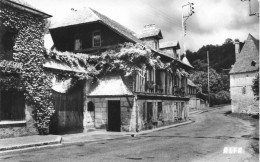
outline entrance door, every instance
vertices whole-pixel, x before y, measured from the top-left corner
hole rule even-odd
[[[120,132],[121,130],[121,116],[120,105],[120,101],[108,101],[108,126],[107,130],[110,131]]]

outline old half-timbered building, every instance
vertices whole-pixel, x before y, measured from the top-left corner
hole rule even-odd
[[[163,38],[161,30],[152,25],[147,25],[142,32],[136,34],[122,25],[92,9],[88,8],[82,10],[72,11],[71,15],[64,20],[53,24],[50,29],[50,33],[54,43],[54,48],[53,52],[57,55],[48,57],[44,66],[47,70],[59,73],[78,72],[86,75],[90,70],[85,66],[83,66],[84,58],[88,59],[91,57],[100,57],[103,52],[109,51],[120,44],[128,43],[137,44],[150,51],[150,55],[160,58],[162,64],[169,64],[174,62],[176,70],[173,72],[164,68],[147,67],[143,70],[130,76],[126,76],[115,73],[110,74],[100,75],[96,78],[91,76],[79,83],[74,84],[74,88],[67,89],[73,84],[69,78],[58,81],[56,81],[56,97],[55,101],[56,119],[56,129],[61,131],[77,127],[85,131],[92,128],[98,128],[105,129],[109,131],[121,131],[134,132],[170,124],[180,120],[188,120],[188,102],[187,73],[184,71],[193,68],[178,59],[177,54],[179,47],[178,42],[167,44],[160,49],[160,44],[159,40]],[[73,62],[70,66],[65,56],[75,59],[76,57],[80,59],[82,63]],[[131,53],[131,50],[127,52]],[[58,88],[59,86],[64,88]]]
[[[0,19],[0,138],[19,136],[38,134],[38,133],[32,113],[34,109],[26,103],[24,91],[25,93],[24,85],[21,81],[21,79],[24,74],[23,67],[27,58],[29,58],[37,52],[41,54],[40,50],[44,48],[40,42],[43,42],[43,30],[45,19],[51,16],[36,9],[21,0],[0,0],[0,10],[1,14]]]

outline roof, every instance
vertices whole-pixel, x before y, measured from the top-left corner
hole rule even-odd
[[[72,67],[60,61],[58,61],[50,59],[46,59],[45,63],[43,65],[44,68],[47,68],[52,69],[65,71],[72,72],[83,73],[87,73],[88,71],[83,67],[78,66],[74,66]]]
[[[194,87],[196,87],[196,85],[189,79],[188,78],[187,83],[188,85]]]
[[[180,46],[178,41],[170,41],[166,42],[161,42],[159,43],[159,47],[160,49],[169,48],[173,48],[180,49]]]
[[[259,71],[259,40],[255,39],[250,33],[241,51],[236,58],[238,59],[236,61],[230,72],[230,74],[238,73],[242,73],[249,72]],[[252,62],[255,62],[255,66],[251,66]]]
[[[52,16],[38,9],[37,9],[28,3],[22,0],[1,0],[1,3],[4,3],[12,6],[19,9],[24,10],[28,12],[32,13],[36,15],[38,15],[44,18],[47,18],[52,17]]]
[[[98,85],[93,89],[95,90],[91,91],[89,95],[87,96],[132,96],[133,94],[127,87],[124,83],[121,77],[122,76],[106,76],[99,80]]]
[[[161,29],[157,28],[156,28],[154,24],[150,24],[152,25],[146,25],[143,30],[139,33],[138,33],[134,35],[140,39],[152,37],[159,37],[157,38],[162,39],[163,37],[161,31]]]
[[[182,60],[182,62],[190,67],[192,67],[193,69],[193,67],[188,60],[186,56],[184,56]]]
[[[98,22],[102,23],[110,28],[119,34],[133,42],[138,43],[142,42],[139,39],[133,35],[135,33],[129,29],[128,29],[117,22],[98,12],[97,11],[90,8],[83,8],[82,10],[74,11],[67,17],[61,21],[55,23],[51,25],[50,30],[56,29],[57,28],[61,28],[71,26],[76,26],[76,25],[89,23]]]

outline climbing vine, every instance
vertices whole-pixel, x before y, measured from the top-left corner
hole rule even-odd
[[[1,11],[0,23],[1,28],[8,29],[15,31],[16,35],[14,39],[13,54],[13,61],[0,60],[0,71],[9,76],[3,77],[0,81],[3,85],[7,85],[8,83],[12,83],[12,87],[5,86],[6,89],[10,88],[23,89],[26,97],[26,103],[34,109],[33,116],[36,122],[36,126],[40,134],[47,134],[51,115],[54,113],[53,105],[51,97],[50,79],[45,73],[42,67],[44,60],[44,56],[45,50],[42,37],[43,39],[44,28],[45,24],[42,18],[24,11],[16,9],[12,7],[1,4],[0,12]]]
[[[174,60],[168,63],[163,63],[160,58],[160,57],[155,55],[151,50],[147,49],[139,44],[125,43],[117,46],[116,48],[108,50],[104,52],[99,55],[90,55],[79,53],[76,54],[71,52],[62,52],[55,50],[51,51],[45,58],[50,59],[63,63],[67,65],[76,71],[79,69],[86,71],[86,74],[74,73],[74,76],[78,75],[77,77],[81,79],[85,77],[89,77],[90,76],[98,78],[98,77],[113,73],[119,74],[123,76],[132,76],[138,73],[143,74],[147,67],[160,69],[164,69],[176,74],[180,77],[184,75],[187,76],[188,74],[184,69],[180,68],[177,61]],[[63,75],[67,74],[63,72],[58,75]],[[71,72],[69,77],[72,77]]]

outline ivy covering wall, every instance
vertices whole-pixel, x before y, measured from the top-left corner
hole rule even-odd
[[[172,73],[176,73],[180,77],[184,75],[187,77],[188,73],[183,69],[180,66],[176,60],[169,61],[168,63],[161,62],[160,56],[156,56],[151,50],[146,48],[139,44],[125,43],[120,45],[119,45],[113,49],[108,50],[104,52],[99,55],[91,55],[79,53],[66,52],[62,52],[55,50],[51,51],[48,55],[46,55],[47,59],[55,60],[60,63],[63,63],[68,66],[72,69],[83,69],[87,73],[67,73],[68,77],[86,78],[90,76],[96,78],[98,78],[108,74],[119,74],[123,76],[133,76],[138,73],[141,74],[145,74],[147,67],[152,67],[158,69],[164,69]],[[63,75],[67,74],[64,71],[59,75]],[[54,69],[56,67],[51,67]]]
[[[0,28],[6,29],[14,31],[16,35],[14,39],[13,54],[13,61],[0,60],[0,68],[2,73],[13,73],[17,72],[19,75],[19,81],[21,82],[26,98],[26,103],[34,108],[34,118],[36,122],[36,125],[40,134],[47,134],[51,115],[52,115],[54,111],[52,102],[51,98],[50,83],[50,79],[45,73],[42,67],[44,60],[44,55],[45,51],[43,39],[45,20],[33,14],[8,6],[4,4],[0,4],[1,5],[0,10],[1,14],[0,19]],[[11,88],[19,88],[16,84],[12,84],[13,80],[9,78],[9,81],[12,86]],[[8,83],[8,79],[4,80]],[[20,65],[16,67],[15,65]]]

